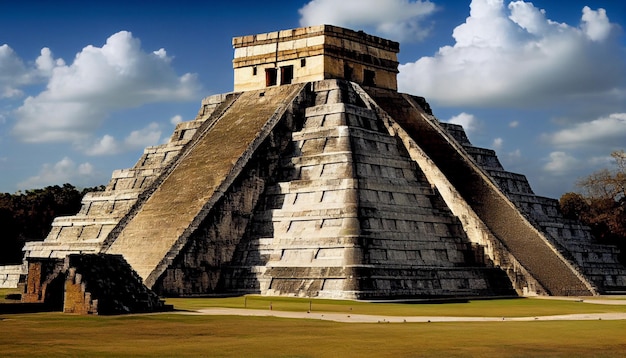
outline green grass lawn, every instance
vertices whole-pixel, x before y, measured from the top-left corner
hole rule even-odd
[[[0,356],[166,356],[255,357],[409,357],[413,356],[450,357],[575,357],[579,356],[612,357],[626,357],[626,321],[564,321],[417,323],[342,323],[312,320],[286,319],[271,317],[203,316],[172,313],[144,315],[110,316],[81,316],[58,313],[0,315]],[[370,314],[471,316],[533,316],[547,314],[606,312],[625,312],[626,306],[595,305],[577,302],[529,299],[473,301],[467,303],[437,304],[400,304],[321,300],[310,300],[313,310]],[[191,310],[206,307],[243,307],[268,309],[271,301],[273,309],[307,310],[309,299],[249,297],[206,299],[167,299],[179,310]]]
[[[56,313],[7,316],[1,321],[0,356],[154,356],[271,357],[397,357],[420,356],[463,357],[531,357],[544,356],[563,357],[590,356],[623,357],[626,353],[626,321],[500,322],[478,323],[387,323],[353,324],[311,320],[282,319],[269,317],[197,316],[169,314],[121,316],[110,317],[78,316]]]

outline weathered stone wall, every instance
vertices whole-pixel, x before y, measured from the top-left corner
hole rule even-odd
[[[397,86],[396,78],[398,65],[397,56],[399,49],[398,43],[360,32],[329,25],[321,25],[233,38],[234,56],[233,64],[234,70],[234,91],[246,91],[266,88],[266,69],[277,70],[276,83],[300,83],[337,78],[342,78],[364,84],[373,80],[371,85],[395,90]],[[292,82],[283,82],[281,69],[286,66],[292,66],[293,72]],[[374,77],[366,79],[365,70],[373,72]]]
[[[0,288],[17,288],[20,281],[21,277],[25,276],[27,271],[24,265],[6,265],[4,266],[0,266]]]
[[[20,300],[25,303],[44,303],[53,309],[58,310],[62,310],[63,298],[63,286],[64,280],[63,271],[63,260],[59,259],[37,258],[32,258],[27,262],[28,268],[28,273],[23,295]]]
[[[156,294],[144,285],[139,277],[126,262],[122,256],[99,254],[72,254],[63,259],[30,258],[28,262],[28,274],[24,292],[22,296],[22,303],[41,303],[46,305],[46,309],[62,311],[66,313],[89,314],[113,314],[136,313],[160,311],[165,308],[163,303]]]
[[[67,257],[64,264],[65,283],[64,288],[63,312],[67,313],[108,315],[115,314],[154,312],[163,310],[164,305],[157,295],[143,284],[141,279],[121,255],[89,254],[78,255],[74,254]]]

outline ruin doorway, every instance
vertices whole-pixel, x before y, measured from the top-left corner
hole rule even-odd
[[[265,68],[266,82],[266,87],[268,87],[273,86],[277,84],[277,69],[275,68],[267,68],[266,70]]]
[[[344,79],[349,80],[347,81],[352,81],[353,73],[353,68],[346,63],[344,63]]]
[[[281,70],[280,77],[280,84],[282,85],[287,84],[291,84],[293,79],[293,66],[291,65],[289,66],[284,66],[279,69]]]
[[[364,72],[364,79],[363,84],[367,86],[375,86],[375,73],[374,71],[365,69]]]

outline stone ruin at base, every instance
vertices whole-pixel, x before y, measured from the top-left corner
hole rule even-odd
[[[214,293],[275,295],[351,299],[375,299],[465,296],[556,295],[595,295],[626,290],[626,269],[616,261],[616,248],[594,244],[588,227],[561,217],[556,200],[535,196],[524,176],[503,170],[494,151],[473,146],[460,126],[438,122],[424,98],[396,92],[399,43],[338,27],[325,25],[233,38],[235,92],[205,98],[196,119],[179,124],[168,143],[148,148],[133,168],[115,171],[105,191],[87,194],[77,215],[57,218],[44,242],[29,242],[24,249],[29,269],[26,291],[41,299],[45,283],[32,288],[33,277],[43,261],[62,262],[70,254],[120,254],[149,288],[161,295],[179,296]],[[39,282],[53,282],[53,270],[39,273]]]

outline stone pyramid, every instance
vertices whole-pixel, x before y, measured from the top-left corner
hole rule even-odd
[[[397,93],[396,84],[398,43],[361,33],[326,25],[235,38],[235,92],[204,98],[197,119],[179,124],[168,143],[147,149],[133,168],[115,172],[105,191],[85,195],[81,211],[75,216],[56,219],[46,241],[29,243],[24,247],[26,262],[62,258],[75,253],[102,253],[122,255],[148,286],[162,295],[229,294],[255,294],[360,299],[466,296],[553,295],[586,295],[624,291],[626,287],[626,269],[616,261],[616,248],[594,244],[588,228],[560,216],[556,200],[535,196],[524,176],[504,171],[493,151],[472,146],[461,127],[437,121],[424,98]]]

